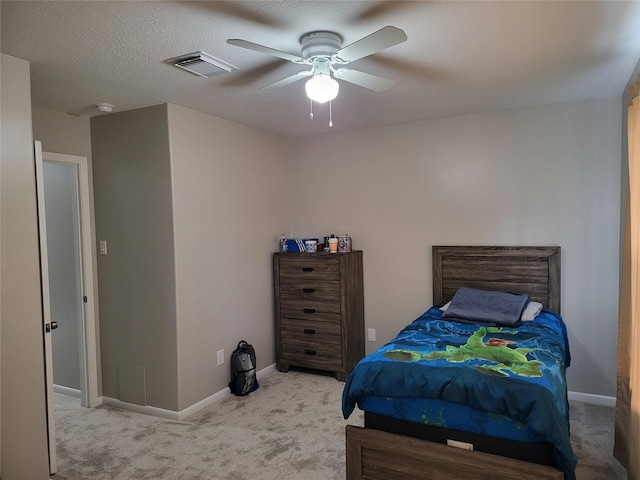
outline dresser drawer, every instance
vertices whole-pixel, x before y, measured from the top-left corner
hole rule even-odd
[[[287,338],[282,340],[282,357],[286,360],[298,365],[314,368],[339,368],[342,364],[342,353],[340,344],[324,343]]]
[[[289,300],[280,302],[280,317],[294,318],[313,321],[340,322],[341,316],[340,303],[306,301]]]
[[[339,323],[322,322],[316,322],[286,318],[282,318],[280,326],[280,334],[283,341],[305,341],[321,343],[331,343],[340,345],[342,341],[341,331],[341,327]]]
[[[280,299],[283,301],[297,301],[330,302],[339,303],[340,299],[340,286],[339,282],[333,281],[304,280],[285,278],[280,280]]]
[[[294,279],[298,281],[314,280],[329,281],[339,281],[340,274],[338,258],[331,258],[326,256],[318,257],[314,257],[312,253],[307,256],[293,256],[291,257],[283,256],[280,261],[280,279]]]

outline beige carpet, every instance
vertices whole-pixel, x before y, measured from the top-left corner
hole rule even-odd
[[[181,422],[168,420],[104,406],[94,409],[81,408],[76,398],[56,394],[56,421],[58,468],[55,480],[127,480],[132,479],[177,480],[200,479],[251,480],[345,480],[344,429],[345,424],[363,425],[362,414],[358,411],[347,422],[341,416],[341,395],[344,384],[329,376],[292,371],[286,374],[277,372],[262,381],[259,389],[246,397],[228,397]],[[572,402],[572,440],[579,459],[578,480],[626,480],[625,472],[611,456],[613,433],[613,409]]]

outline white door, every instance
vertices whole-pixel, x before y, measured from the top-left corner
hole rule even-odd
[[[36,180],[40,253],[41,286],[42,294],[45,364],[46,390],[48,433],[49,463],[50,474],[55,474],[57,470],[54,409],[53,372],[51,331],[55,329],[55,324],[51,323],[49,292],[48,259],[46,232],[46,221],[44,195],[44,181],[42,151],[41,142],[35,141],[35,158]]]

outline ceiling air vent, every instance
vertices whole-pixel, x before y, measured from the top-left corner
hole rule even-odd
[[[201,51],[184,55],[166,60],[166,62],[171,63],[180,68],[202,77],[208,78],[238,70],[238,68],[208,54]]]

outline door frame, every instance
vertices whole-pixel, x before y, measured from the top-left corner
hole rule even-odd
[[[99,395],[98,382],[99,378],[98,339],[99,332],[96,320],[95,308],[94,267],[95,254],[93,246],[91,223],[90,198],[90,183],[87,157],[74,155],[55,153],[42,151],[42,162],[70,164],[77,166],[78,180],[80,235],[80,245],[82,265],[82,283],[84,302],[84,321],[81,327],[80,343],[81,383],[81,405],[87,407],[97,407],[102,403]]]

